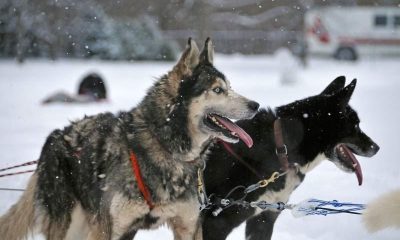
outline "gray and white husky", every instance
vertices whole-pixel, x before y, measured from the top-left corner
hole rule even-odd
[[[204,50],[200,53],[194,41],[189,39],[188,46],[177,63],[170,72],[159,79],[148,91],[141,103],[130,111],[122,112],[117,115],[106,113],[84,118],[60,130],[53,131],[46,140],[39,159],[38,168],[29,181],[27,188],[21,198],[0,220],[0,235],[2,239],[12,240],[23,239],[32,229],[40,232],[48,239],[89,239],[96,240],[123,239],[140,229],[152,229],[166,222],[172,229],[176,239],[194,239],[199,213],[199,205],[196,192],[197,180],[197,169],[203,165],[202,157],[207,151],[207,147],[215,138],[234,143],[241,139],[247,146],[252,146],[252,138],[228,118],[243,119],[253,117],[257,111],[259,104],[244,97],[233,91],[227,78],[213,66],[213,48],[210,38],[206,40]],[[133,173],[139,171],[139,177]]]

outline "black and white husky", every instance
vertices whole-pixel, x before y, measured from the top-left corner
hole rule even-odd
[[[235,156],[230,153],[220,145],[215,146],[211,152],[205,173],[206,187],[209,194],[222,198],[237,185],[248,186],[270,176],[276,171],[280,171],[282,165],[278,159],[276,152],[276,141],[274,131],[274,123],[276,119],[280,118],[283,141],[287,147],[289,164],[297,163],[298,171],[294,168],[285,175],[274,182],[249,194],[245,200],[249,202],[264,200],[270,203],[287,202],[291,194],[302,181],[307,173],[320,163],[323,159],[327,159],[334,163],[341,169],[347,172],[355,172],[360,185],[362,181],[362,174],[360,165],[354,155],[372,157],[378,152],[379,148],[359,127],[359,118],[357,114],[348,104],[356,85],[356,79],[345,87],[345,77],[338,77],[321,94],[275,108],[275,111],[269,110],[260,110],[253,119],[238,121],[238,125],[251,135],[254,141],[254,145],[250,150],[242,144],[230,145],[234,153],[240,157],[245,164],[238,162]],[[273,226],[280,212],[268,211],[261,211],[260,209],[232,206],[223,211],[215,218],[211,213],[213,209],[203,214],[203,236],[204,240],[219,239],[225,239],[231,231],[242,223],[246,221],[246,239],[270,239],[273,231]],[[243,192],[238,191],[231,195],[234,200],[243,197]]]
[[[115,115],[110,113],[100,114],[74,122],[63,129],[53,131],[46,140],[41,153],[37,170],[30,179],[27,189],[20,199],[0,220],[0,238],[10,240],[22,239],[32,230],[36,230],[50,240],[73,239],[107,240],[114,239],[125,239],[139,229],[150,229],[166,223],[173,229],[175,239],[194,239],[199,215],[199,205],[197,197],[197,170],[203,163],[201,157],[215,137],[234,144],[241,139],[250,147],[252,143],[251,137],[228,118],[238,119],[251,118],[256,114],[259,105],[233,91],[227,78],[213,66],[213,49],[211,41],[207,39],[204,49],[200,54],[194,41],[190,40],[187,48],[174,68],[154,84],[148,91],[141,103],[130,111]]]

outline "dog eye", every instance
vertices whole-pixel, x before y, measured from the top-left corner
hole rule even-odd
[[[218,94],[222,93],[223,91],[223,89],[219,87],[217,87],[213,89],[214,92]]]

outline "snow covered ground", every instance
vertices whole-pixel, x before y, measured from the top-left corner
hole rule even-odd
[[[324,162],[306,177],[304,182],[291,197],[290,202],[295,203],[311,197],[327,200],[335,199],[358,203],[365,203],[382,193],[400,187],[400,150],[398,139],[400,132],[400,59],[372,59],[354,63],[343,63],[330,60],[312,60],[308,68],[300,69],[288,63],[288,58],[229,56],[216,55],[216,66],[231,80],[233,88],[244,95],[258,101],[264,106],[276,106],[319,93],[332,80],[339,75],[346,75],[348,80],[355,78],[359,80],[351,102],[352,106],[359,112],[362,129],[380,145],[381,151],[372,159],[360,158],[364,173],[364,183],[362,187],[358,186],[356,176],[344,173],[329,162]],[[128,110],[137,104],[153,81],[172,67],[173,63],[76,61],[64,60],[56,62],[38,61],[27,61],[23,66],[10,61],[0,61],[0,168],[15,164],[37,159],[47,135],[55,128],[62,128],[71,120],[106,111],[116,112],[120,110]],[[273,239],[283,240],[296,238],[301,240],[316,239],[326,240],[335,239],[400,239],[400,230],[387,230],[371,235],[363,229],[360,216],[342,214],[327,217],[317,216],[294,218],[290,212],[284,212],[276,222]],[[105,78],[110,94],[110,101],[105,103],[81,105],[57,104],[46,106],[40,105],[41,99],[58,90],[64,90],[74,94],[81,76],[92,71],[98,72]],[[172,233],[164,227],[155,231],[141,231],[135,239],[172,239]],[[0,178],[0,187],[24,188],[29,175]],[[0,214],[4,213],[18,198],[22,193],[0,191]],[[229,240],[244,239],[244,226],[242,225],[230,235]],[[289,79],[296,78],[296,82],[290,85],[281,85],[281,78]],[[290,72],[282,75],[285,70]]]

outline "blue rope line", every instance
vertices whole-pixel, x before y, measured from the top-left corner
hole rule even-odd
[[[357,214],[362,214],[359,212],[363,210],[367,207],[366,206],[365,204],[358,204],[346,202],[344,203],[339,202],[336,200],[330,201],[326,201],[315,199],[311,199],[306,202],[310,204],[311,205],[301,204],[297,206],[299,207],[295,210],[297,211],[304,212],[306,216],[309,215],[321,215],[326,216],[332,214],[344,213]]]

